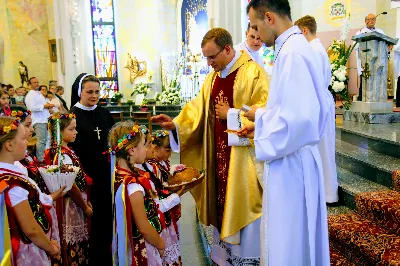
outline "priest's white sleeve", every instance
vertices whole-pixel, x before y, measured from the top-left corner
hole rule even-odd
[[[173,133],[173,131],[169,131],[170,145],[173,152],[179,153],[180,151],[179,131],[177,125],[174,121],[175,127],[175,128],[177,140],[175,140]]]
[[[275,80],[274,93],[270,91],[270,95],[266,109],[261,109],[257,110],[255,120],[255,134],[254,139],[256,151],[256,158],[261,161],[269,161],[278,159],[295,152],[303,147],[316,144],[320,138],[319,126],[320,114],[320,106],[315,87],[315,83],[321,85],[320,83],[325,81],[314,81],[317,79],[324,79],[323,75],[312,77],[304,59],[297,55],[292,55],[281,62],[285,65],[277,65],[279,72]]]

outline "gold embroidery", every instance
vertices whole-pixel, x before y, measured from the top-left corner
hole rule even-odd
[[[218,95],[215,99],[215,101],[214,99],[215,105],[221,102],[224,103],[225,103],[229,105],[228,98],[224,96],[224,92],[221,90]]]

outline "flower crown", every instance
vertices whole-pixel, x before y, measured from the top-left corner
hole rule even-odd
[[[139,125],[140,131],[143,132],[141,133],[145,135],[149,134],[149,130],[145,125],[141,125],[140,127]]]
[[[22,121],[26,119],[30,114],[31,116],[31,112],[30,110],[24,111],[19,110],[15,110],[11,112],[11,116],[16,118],[18,121]]]
[[[54,121],[58,119],[75,119],[76,117],[76,115],[72,113],[60,114],[62,113],[57,113],[53,115],[48,118],[49,123],[50,122]]]
[[[116,142],[119,144],[115,145],[117,146],[111,147],[107,151],[102,154],[110,153],[108,154],[114,155],[119,151],[124,148],[124,147],[136,134],[141,133],[142,133],[142,129],[138,125],[134,125],[131,130],[130,133],[126,134],[120,139]]]
[[[19,120],[17,119],[13,121],[9,126],[5,126],[2,128],[0,128],[0,136],[2,136],[6,135],[12,131],[16,130],[18,128],[19,124]]]
[[[169,136],[169,132],[165,130],[160,130],[156,131],[153,135],[156,139],[163,137]]]

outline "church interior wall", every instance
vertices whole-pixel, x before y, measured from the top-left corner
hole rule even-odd
[[[365,1],[343,0],[339,0],[335,1],[331,0],[292,0],[292,18],[294,22],[301,17],[307,15],[315,16],[318,26],[317,38],[318,36],[326,49],[333,43],[333,38],[338,39],[340,38],[340,32],[342,27],[341,23],[333,21],[329,18],[329,9],[330,5],[339,2],[343,3],[346,7],[350,7],[351,11],[350,12],[351,17],[350,22],[350,29],[346,43],[349,45],[353,43],[350,38],[359,30],[365,26],[365,16],[370,13],[375,13],[379,12],[378,5],[385,0],[371,0]],[[350,94],[358,94],[358,82],[355,53],[353,53],[349,60],[349,90]],[[383,17],[378,17],[378,21],[388,19]]]
[[[178,51],[177,20],[176,8],[177,0],[153,0],[141,1],[121,0],[114,2],[117,50],[117,62],[119,86],[121,91],[126,98],[130,98],[133,86],[130,82],[128,70],[124,68],[128,59],[127,54],[130,53],[132,57],[136,56],[138,61],[147,61],[147,71],[153,73],[153,83],[152,87],[158,91],[161,91],[161,79],[160,58],[161,54],[167,52]],[[143,76],[138,78],[136,82],[147,82],[147,77]]]
[[[54,27],[52,11],[52,0],[25,1],[19,0],[0,0],[0,19],[3,23],[0,23],[0,37],[2,50],[0,47],[1,56],[0,63],[1,81],[5,83],[10,83],[16,86],[21,85],[20,78],[18,71],[18,62],[21,61],[28,67],[29,75],[38,77],[42,84],[48,84],[48,81],[57,76],[54,66],[51,62],[48,42],[54,35]]]

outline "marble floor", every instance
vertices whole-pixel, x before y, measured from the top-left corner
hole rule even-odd
[[[205,266],[209,265],[207,261],[208,261],[202,245],[201,239],[198,227],[196,220],[195,203],[190,193],[186,193],[182,198],[182,216],[180,220],[181,246],[182,265],[187,266]],[[179,154],[174,153],[171,158],[171,164],[179,164]]]

